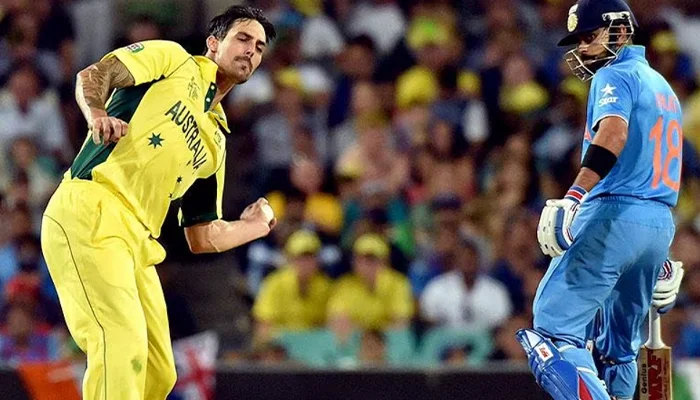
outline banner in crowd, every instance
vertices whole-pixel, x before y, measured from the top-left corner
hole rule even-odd
[[[17,369],[26,390],[30,397],[34,400],[81,400],[80,392],[82,376],[86,364],[75,363],[67,361],[49,362],[23,363],[19,365]]]
[[[209,400],[214,398],[216,359],[219,347],[219,339],[216,333],[211,331],[207,331],[196,335],[173,342],[173,348],[178,378],[176,385],[168,400]]]

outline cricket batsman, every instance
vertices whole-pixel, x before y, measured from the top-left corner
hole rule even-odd
[[[640,329],[653,301],[655,306],[672,306],[682,275],[679,263],[670,263],[676,278],[669,279],[654,292],[658,276],[666,260],[675,230],[671,210],[676,204],[681,181],[682,125],[680,104],[670,84],[646,62],[644,47],[631,45],[637,22],[624,0],[580,0],[569,9],[567,24],[569,34],[559,42],[559,46],[576,46],[564,56],[574,75],[585,81],[591,80],[582,153],[582,164],[579,174],[563,199],[547,201],[538,225],[538,238],[542,251],[553,258],[546,274],[540,283],[534,303],[534,330],[520,330],[516,335],[529,356],[529,364],[540,386],[557,400],[633,399],[637,380],[637,357],[641,342]],[[599,313],[601,328],[592,338],[603,363],[599,371],[586,344],[594,320]]]
[[[225,133],[229,132],[220,100],[237,84],[244,83],[258,67],[267,45],[276,35],[273,25],[256,8],[233,6],[209,23],[205,56],[192,56],[176,43],[167,41],[146,41],[115,50],[77,75],[76,98],[91,132],[49,203],[43,217],[41,237],[43,250],[71,335],[87,356],[87,369],[83,383],[83,396],[87,399],[164,399],[175,385],[176,375],[163,293],[155,267],[165,258],[165,251],[156,241],[171,201],[179,201],[181,221],[191,251],[195,253],[221,252],[267,235],[275,222],[264,211],[266,201],[261,199],[246,208],[238,221],[227,222],[220,218],[225,166]]]

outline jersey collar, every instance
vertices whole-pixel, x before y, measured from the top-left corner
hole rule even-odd
[[[204,56],[193,56],[199,66],[203,79],[209,85],[205,96],[204,109],[208,110],[213,100],[217,90],[216,83],[216,74],[218,70],[218,65],[212,60]],[[219,125],[228,133],[230,133],[223,108],[220,102],[210,111],[213,115]]]
[[[645,47],[640,45],[627,45],[622,48],[619,53],[616,62],[619,62],[631,59],[636,59],[642,61],[647,62],[645,55]]]

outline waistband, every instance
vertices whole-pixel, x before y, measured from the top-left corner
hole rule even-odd
[[[633,205],[638,205],[647,207],[651,207],[668,209],[672,208],[669,205],[660,201],[652,199],[643,199],[636,197],[632,196],[616,195],[610,195],[602,194],[604,195],[599,195],[585,202],[587,203],[594,203],[598,202],[603,203],[624,204]]]

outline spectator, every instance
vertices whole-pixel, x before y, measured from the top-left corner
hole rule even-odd
[[[360,35],[353,38],[348,42],[343,50],[337,57],[336,63],[338,68],[342,74],[337,80],[336,85],[328,111],[328,127],[332,129],[346,121],[351,114],[351,110],[356,114],[360,113],[356,104],[357,100],[353,99],[356,85],[362,82],[366,83],[371,80],[375,65],[376,59],[376,48],[374,43],[370,37],[366,35]],[[372,96],[369,100],[379,100]]]
[[[30,64],[24,64],[16,65],[9,78],[7,88],[0,91],[0,147],[8,151],[13,140],[19,137],[30,137],[38,144],[40,150],[55,153],[62,159],[71,155],[67,143],[66,129],[61,116],[59,103],[55,92],[50,89],[42,88],[41,79],[37,70]]]
[[[136,17],[130,24],[127,30],[125,37],[118,40],[115,47],[120,47],[127,46],[134,43],[149,40],[163,39],[162,29],[158,22],[149,16],[145,15],[141,15]]]
[[[27,362],[42,362],[55,361],[59,359],[62,345],[60,336],[45,325],[38,322],[35,318],[34,313],[30,307],[23,305],[12,305],[6,314],[6,320],[0,335],[0,361],[16,365]]]
[[[387,265],[390,249],[384,238],[376,234],[367,234],[359,237],[353,247],[352,272],[341,278],[333,285],[332,292],[328,307],[328,315],[330,327],[335,330],[344,331],[347,326],[363,329],[377,329],[382,330],[403,328],[407,327],[414,310],[410,286],[407,278],[394,270]]]
[[[502,284],[507,289],[514,313],[521,313],[525,310],[527,303],[525,288],[527,277],[534,274],[534,270],[538,265],[540,257],[539,249],[536,240],[536,224],[535,217],[526,211],[522,211],[510,217],[506,225],[507,239],[501,243],[505,247],[499,252],[501,256],[492,267],[491,276]]]
[[[301,330],[321,327],[325,324],[326,305],[331,284],[329,279],[320,269],[318,254],[322,244],[319,239],[314,233],[307,231],[297,231],[289,237],[285,246],[285,253],[288,259],[289,265],[271,274],[264,280],[253,309],[253,314],[256,321],[256,336],[258,340],[264,340],[283,330]]]
[[[353,168],[360,172],[360,185],[375,185],[380,187],[392,196],[396,196],[408,184],[409,166],[407,156],[401,152],[399,146],[394,140],[390,125],[384,115],[366,115],[356,122],[355,128],[358,134],[357,141],[341,155],[337,162],[336,168],[343,169]]]
[[[25,63],[35,64],[42,76],[45,76],[50,83],[57,86],[63,81],[63,70],[58,55],[51,51],[38,48],[40,22],[34,13],[27,11],[20,11],[9,20],[9,30],[6,36],[0,42],[0,76],[6,77],[17,69],[17,65]]]
[[[430,243],[430,247],[423,247],[417,258],[412,262],[409,271],[414,296],[419,299],[428,284],[438,276],[451,270],[457,263],[457,252],[459,245],[459,218],[462,203],[458,197],[446,195],[433,199],[430,210],[433,212],[432,225],[427,235]]]
[[[485,274],[479,272],[480,264],[478,250],[475,244],[468,239],[462,238],[452,270],[436,278],[428,284],[420,299],[421,316],[430,323],[437,325],[462,328],[468,330],[489,330],[498,326],[506,320],[513,310],[506,288],[497,281]]]
[[[385,54],[392,50],[404,32],[406,23],[403,15],[395,0],[369,0],[357,3],[350,13],[346,28],[351,35],[359,35],[366,34],[377,44],[378,53]]]
[[[31,139],[19,137],[12,145],[11,150],[11,157],[13,166],[16,171],[27,175],[28,181],[28,202],[35,214],[41,214],[50,196],[57,187],[59,179],[56,166],[53,158],[40,156],[37,148],[35,144]]]

